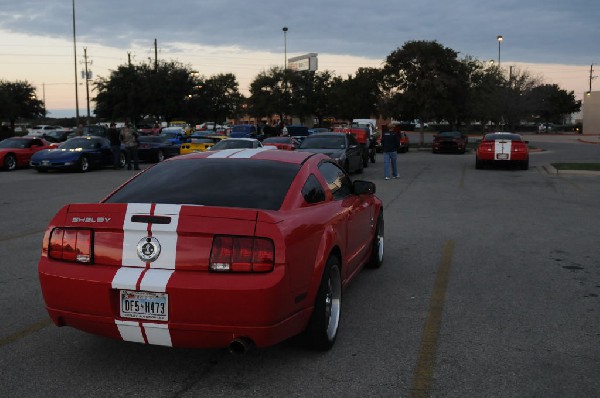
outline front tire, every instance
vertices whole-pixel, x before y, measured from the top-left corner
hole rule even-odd
[[[304,336],[307,345],[311,348],[324,351],[328,350],[334,345],[338,332],[341,309],[342,288],[340,267],[338,258],[334,256],[330,256],[325,267],[320,285],[316,297],[313,312]]]
[[[380,268],[383,263],[384,249],[384,224],[383,213],[380,211],[377,221],[375,232],[375,234],[373,238],[371,256],[369,261],[366,267],[375,269]]]
[[[82,156],[79,161],[78,166],[78,171],[82,173],[89,171],[90,167],[90,163],[88,158],[86,157],[88,156]]]
[[[4,168],[9,171],[12,171],[16,169],[16,166],[17,164],[15,155],[11,154],[7,154],[4,160]]]

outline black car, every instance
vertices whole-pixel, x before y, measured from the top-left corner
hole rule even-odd
[[[83,135],[86,136],[94,136],[108,138],[108,129],[106,126],[100,125],[88,125],[83,127]]]
[[[434,136],[433,140],[432,151],[433,153],[446,152],[450,152],[465,153],[467,148],[468,140],[468,136],[462,132],[456,131],[450,131],[446,132],[441,132]]]
[[[336,132],[316,133],[304,138],[297,150],[325,154],[332,158],[349,173],[357,172],[362,173],[364,167],[363,162],[362,150],[357,140],[354,135]]]
[[[138,156],[140,161],[160,162],[167,158],[174,156],[179,155],[179,144],[175,144],[166,136],[159,135],[157,136],[139,136]]]
[[[60,143],[66,141],[69,137],[70,132],[69,132],[65,130],[56,130],[54,131],[49,131],[44,133],[42,137],[43,138],[47,141],[51,143]]]

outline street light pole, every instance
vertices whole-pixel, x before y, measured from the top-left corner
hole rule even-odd
[[[73,35],[74,57],[75,92],[76,108],[76,125],[79,125],[79,114],[78,93],[78,81],[77,76],[78,72],[77,63],[76,40],[76,35],[75,12],[75,0],[72,0],[72,19]]]
[[[287,35],[288,27],[286,27],[284,26],[282,30],[283,30],[284,36],[284,70],[287,70]]]
[[[502,35],[498,35],[497,37],[498,45],[498,64],[499,68],[501,64],[501,42],[503,41],[503,37]]]

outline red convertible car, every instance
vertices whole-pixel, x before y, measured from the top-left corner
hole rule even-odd
[[[526,170],[529,168],[529,158],[528,141],[524,141],[521,135],[507,132],[487,133],[483,138],[476,151],[476,169],[482,169],[488,164],[518,165],[521,169]]]
[[[256,148],[197,153],[168,159],[140,173],[99,203],[66,205],[52,219],[44,236],[39,275],[46,307],[55,324],[127,341],[165,346],[208,348],[229,347],[230,351],[240,353],[252,346],[266,347],[300,334],[300,341],[315,349],[328,350],[334,343],[338,332],[343,290],[364,266],[378,268],[383,262],[384,221],[382,203],[374,194],[373,182],[352,180],[332,159],[322,154]]]
[[[10,171],[14,170],[18,167],[27,167],[33,154],[41,150],[50,148],[50,143],[40,137],[25,136],[23,137],[12,137],[0,141],[0,167],[6,170]]]

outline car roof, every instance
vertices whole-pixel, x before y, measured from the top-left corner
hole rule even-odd
[[[253,148],[251,149],[226,149],[218,151],[197,152],[181,157],[172,158],[168,161],[172,161],[184,159],[207,158],[247,159],[276,161],[280,162],[296,164],[302,164],[312,157],[319,156],[325,159],[329,159],[329,156],[307,152],[284,151],[280,151],[267,148]]]

